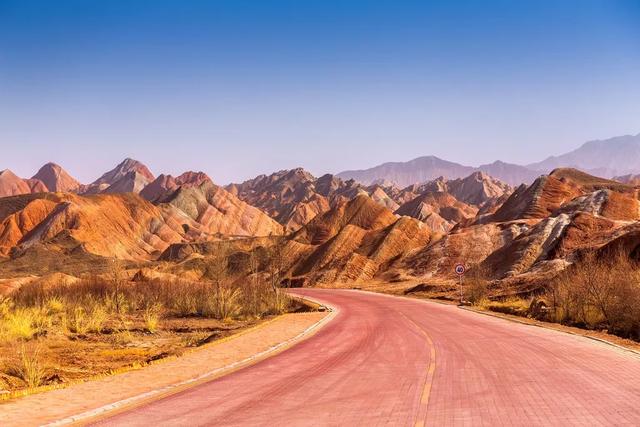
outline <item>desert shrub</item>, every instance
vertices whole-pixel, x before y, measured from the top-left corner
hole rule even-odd
[[[22,331],[17,335],[30,338],[39,331],[50,327],[52,323],[61,324],[70,332],[80,334],[101,331],[107,319],[113,325],[125,319],[127,314],[141,314],[148,330],[156,329],[160,316],[153,307],[160,307],[168,313],[179,316],[204,316],[225,320],[240,317],[260,317],[265,315],[282,313],[287,310],[290,304],[289,298],[279,290],[283,270],[281,255],[270,257],[280,261],[271,265],[265,262],[265,254],[251,254],[246,257],[246,266],[233,273],[230,268],[228,252],[221,246],[220,253],[210,261],[204,279],[198,282],[158,279],[144,280],[132,283],[125,279],[123,271],[117,271],[107,278],[93,276],[74,283],[59,283],[44,287],[40,284],[25,285],[12,294],[10,301],[0,300],[0,316],[15,316],[15,312],[24,318],[25,310],[38,310],[46,316],[34,321],[20,323],[19,318],[13,319],[14,329]],[[29,328],[36,328],[37,332],[32,332]]]
[[[174,311],[177,315],[182,316],[187,316],[194,315],[198,314],[198,298],[194,295],[186,293],[177,296],[169,305]]]
[[[3,318],[7,316],[13,308],[13,302],[10,298],[2,296],[0,296],[0,318]]]
[[[481,305],[486,304],[489,294],[489,286],[490,282],[488,278],[489,277],[485,269],[478,265],[472,267],[464,278],[464,282],[463,290],[465,299],[474,305]]]
[[[80,306],[73,306],[67,311],[65,319],[66,321],[66,327],[68,331],[81,335],[91,332],[101,332],[108,317],[108,314],[105,308],[99,303],[91,303],[87,308]]]
[[[131,311],[132,307],[131,302],[126,293],[119,291],[115,291],[107,293],[104,297],[104,301],[105,307],[108,312],[119,316]]]
[[[619,252],[603,255],[590,252],[585,254],[569,269],[558,276],[551,285],[547,298],[552,304],[552,320],[589,328],[601,328],[622,336],[640,338],[640,271],[636,262],[630,259],[625,253]]]
[[[31,339],[38,331],[35,318],[36,314],[34,309],[21,308],[10,311],[4,318],[2,324],[2,334],[5,339],[10,340],[20,339],[25,340]]]
[[[145,328],[148,332],[153,333],[157,331],[161,315],[163,308],[160,303],[154,303],[144,309],[143,315],[143,319],[145,323]]]
[[[241,310],[239,303],[240,297],[240,291],[238,288],[226,285],[218,285],[204,292],[200,312],[203,316],[216,318],[222,320],[227,320],[237,316]]]
[[[48,312],[47,308],[41,307],[35,307],[30,309],[31,313],[32,323],[33,327],[38,335],[46,334],[51,328],[53,323],[53,319]]]
[[[269,314],[277,315],[285,313],[291,306],[292,302],[288,294],[284,293],[280,289],[276,289],[269,292],[265,297],[266,307],[266,313]]]
[[[528,300],[516,297],[512,297],[502,301],[487,301],[485,307],[486,309],[497,312],[522,316],[526,315],[529,311],[531,303]]]
[[[89,330],[88,325],[88,315],[83,307],[77,306],[67,311],[65,319],[66,321],[65,327],[69,332],[76,333],[82,335],[86,334]]]
[[[99,304],[95,304],[90,311],[90,318],[88,324],[88,328],[90,332],[102,332],[105,324],[108,318],[108,314],[104,307]]]
[[[58,296],[53,296],[47,300],[45,306],[49,314],[53,315],[61,313],[65,310],[65,304],[63,300]]]
[[[7,374],[21,379],[30,388],[34,388],[43,384],[46,376],[46,370],[40,356],[40,351],[38,347],[27,348],[23,343],[18,350],[17,361],[9,365],[7,370]]]

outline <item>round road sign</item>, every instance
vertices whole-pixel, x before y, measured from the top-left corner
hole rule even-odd
[[[455,273],[458,275],[463,275],[465,272],[465,268],[464,264],[458,263],[460,264],[456,264],[455,269]]]

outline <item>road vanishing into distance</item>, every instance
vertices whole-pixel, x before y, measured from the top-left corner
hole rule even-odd
[[[277,355],[225,376],[99,421],[98,425],[133,426],[307,426],[421,426],[477,425],[496,426],[521,425],[587,426],[610,425],[640,425],[640,359],[638,355],[589,339],[475,313],[448,305],[347,290],[302,289],[294,291],[338,309],[336,317],[311,337]]]

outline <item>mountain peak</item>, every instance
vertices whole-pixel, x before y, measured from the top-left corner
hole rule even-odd
[[[27,182],[16,175],[9,169],[5,169],[0,172],[0,197],[4,197],[31,193],[31,188]]]
[[[36,174],[31,179],[41,181],[48,190],[54,192],[71,192],[76,191],[80,188],[81,184],[67,173],[62,167],[55,163],[49,162],[42,166]]]
[[[336,176],[344,180],[353,179],[365,185],[370,185],[374,182],[381,179],[394,183],[401,188],[403,188],[413,184],[426,182],[442,176],[452,179],[467,176],[475,170],[475,168],[443,160],[435,156],[430,155],[416,158],[406,162],[397,162],[385,163],[375,167],[363,170],[354,170],[341,172]]]
[[[102,176],[92,183],[92,185],[98,185],[105,184],[112,185],[131,172],[136,172],[149,182],[153,181],[155,178],[148,168],[142,163],[132,158],[126,158],[114,168],[102,175]]]
[[[198,172],[192,171],[188,171],[183,173],[179,176],[175,178],[176,185],[199,185],[205,182],[213,182],[209,176],[205,173],[200,171]]]
[[[150,182],[147,176],[136,169],[134,169],[125,174],[103,191],[106,193],[131,193],[129,192],[137,193],[141,192]]]
[[[540,162],[527,165],[528,168],[544,173],[548,173],[556,168],[576,168],[592,174],[609,177],[634,173],[640,171],[640,134],[638,135],[624,135],[602,140],[595,140],[586,142],[576,149],[567,153],[556,156],[551,156]]]

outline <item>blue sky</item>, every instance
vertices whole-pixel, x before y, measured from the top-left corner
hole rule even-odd
[[[524,164],[575,148],[586,140],[640,133],[640,1],[593,0],[529,1],[250,1],[246,0],[178,1],[59,1],[0,0],[0,169],[9,168],[26,177],[48,160],[58,162],[82,181],[91,181],[126,156],[142,160],[155,172],[179,173],[188,169],[203,170],[221,184],[300,165],[317,174],[359,168],[431,154],[472,166],[498,159]]]

